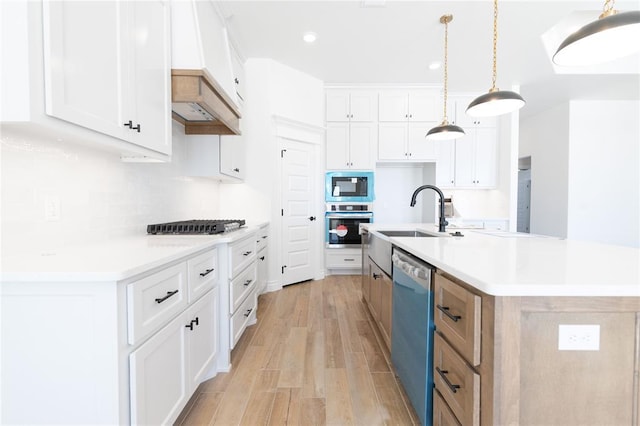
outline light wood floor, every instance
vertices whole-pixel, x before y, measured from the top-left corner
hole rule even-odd
[[[361,298],[360,276],[330,276],[325,279],[288,286],[280,291],[264,294],[259,297],[258,323],[248,328],[232,353],[232,370],[228,373],[222,373],[202,384],[176,422],[182,425],[381,425],[411,425],[419,423],[389,365],[388,354],[383,351],[369,322],[370,316]]]

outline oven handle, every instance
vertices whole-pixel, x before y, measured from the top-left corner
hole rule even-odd
[[[334,219],[337,218],[339,219],[344,218],[371,218],[373,217],[373,213],[326,213],[326,218]]]

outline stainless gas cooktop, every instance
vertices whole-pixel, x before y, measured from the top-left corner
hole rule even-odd
[[[185,221],[171,222],[166,223],[147,225],[147,234],[180,234],[178,235],[216,234],[230,231],[238,229],[245,224],[245,220],[189,220]]]

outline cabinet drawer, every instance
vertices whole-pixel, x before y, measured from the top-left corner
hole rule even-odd
[[[230,290],[230,312],[233,313],[240,305],[246,297],[256,286],[257,274],[257,264],[254,262],[239,275],[231,281]]]
[[[189,281],[189,302],[191,303],[196,300],[214,286],[218,278],[218,254],[217,249],[213,249],[187,261]]]
[[[440,275],[435,274],[435,304],[434,317],[436,328],[445,336],[447,340],[471,365],[476,366],[480,364],[481,333],[481,298]]]
[[[464,360],[442,337],[439,333],[435,333],[434,340],[434,380],[435,388],[439,391],[449,407],[461,424],[468,425],[479,425],[480,413],[480,377]]]
[[[170,318],[182,311],[187,305],[187,262],[182,262],[127,285],[128,338],[129,344],[133,344],[166,324]]]
[[[254,234],[240,241],[230,244],[230,248],[231,254],[229,258],[229,269],[231,278],[235,277],[240,272],[256,258],[256,234]]]
[[[256,249],[258,252],[264,248],[266,247],[268,239],[268,227],[264,227],[266,228],[261,228],[257,231],[256,238]]]
[[[230,327],[231,331],[231,348],[233,348],[246,328],[251,318],[255,316],[254,312],[257,306],[257,299],[256,292],[249,293],[249,295],[240,306],[233,316],[232,314]]]
[[[433,394],[433,426],[461,426],[457,419],[440,394],[436,389]]]
[[[361,268],[362,262],[362,253],[352,254],[347,254],[336,252],[332,252],[331,249],[327,252],[326,259],[326,268]]]

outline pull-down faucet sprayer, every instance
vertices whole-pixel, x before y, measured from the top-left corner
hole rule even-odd
[[[437,187],[432,185],[424,185],[417,188],[414,192],[412,196],[410,206],[413,207],[415,206],[418,193],[425,189],[432,189],[438,193],[440,199],[439,214],[439,232],[446,232],[445,228],[448,223],[445,219],[445,215],[444,210],[445,210],[444,201],[444,195],[441,190]]]

